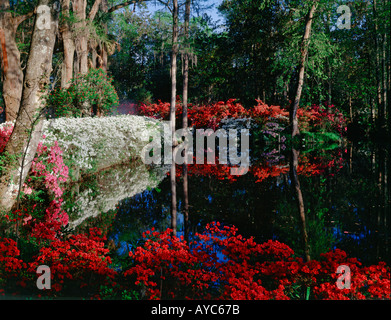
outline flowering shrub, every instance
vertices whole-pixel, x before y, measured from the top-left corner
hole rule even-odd
[[[25,198],[23,208],[15,210],[4,216],[11,222],[18,222],[23,220],[23,225],[29,230],[30,235],[38,239],[54,239],[61,227],[68,225],[68,216],[66,212],[61,209],[63,189],[63,185],[68,179],[68,168],[64,163],[61,150],[57,141],[48,144],[43,135],[43,141],[39,142],[36,155],[33,160],[28,178],[22,189],[22,194]],[[4,141],[6,141],[11,133],[14,125],[9,123],[0,128],[0,131],[4,133]],[[6,130],[1,129],[6,128]]]
[[[85,118],[62,118],[46,122],[45,129],[46,140],[49,144],[57,141],[64,154],[64,160],[70,169],[76,169],[85,172],[89,170],[99,169],[122,163],[129,160],[132,156],[139,156],[143,147],[149,142],[149,136],[156,130],[162,130],[160,124],[149,118],[130,115],[123,115],[119,116],[111,116],[96,118],[87,117]]]
[[[4,152],[3,151],[8,141],[13,129],[13,122],[4,122],[6,123],[2,123],[0,127],[0,152]]]
[[[129,266],[122,273],[112,269],[108,250],[105,246],[105,238],[97,228],[91,228],[88,233],[53,240],[39,248],[38,252],[25,262],[19,258],[20,252],[14,240],[0,237],[0,295],[9,291],[11,281],[17,284],[12,287],[26,293],[34,291],[36,269],[40,265],[48,265],[51,271],[52,289],[44,293],[51,296],[76,295],[99,298],[102,286],[111,290],[111,296],[120,296],[124,292],[135,292],[134,296],[149,299],[247,299],[275,300],[302,299],[307,291],[311,299],[390,299],[390,268],[383,262],[369,266],[363,266],[357,259],[349,257],[344,251],[338,249],[322,254],[318,260],[302,261],[289,246],[276,240],[270,240],[261,244],[240,235],[235,227],[222,225],[218,222],[213,222],[207,225],[203,233],[197,233],[195,240],[187,244],[182,237],[173,237],[171,228],[159,233],[152,229],[143,233],[144,243],[129,252]],[[351,272],[351,289],[338,289],[336,282],[339,276],[336,272],[339,265],[347,265]]]
[[[103,237],[99,229],[93,228],[86,234],[71,235],[68,239],[64,240],[57,239],[51,242],[49,246],[42,247],[32,263],[29,264],[28,271],[34,273],[39,265],[46,265],[50,266],[54,292],[62,291],[64,286],[71,287],[77,290],[87,286],[89,291],[95,291],[90,287],[94,287],[94,280],[98,284],[104,284],[115,276],[115,271],[109,267],[111,260],[107,255],[109,250],[104,247],[106,238]]]
[[[235,103],[235,99],[230,99],[226,102],[220,101],[209,106],[205,105],[197,106],[190,104],[188,106],[188,113],[189,125],[198,128],[210,128],[214,130],[218,128],[223,120],[231,118],[238,119],[253,118],[258,122],[262,123],[271,118],[282,118],[287,116],[288,112],[277,106],[269,106],[257,99],[258,104],[254,108],[247,110],[239,103]],[[140,113],[143,115],[158,119],[169,120],[170,104],[159,101],[158,103],[150,104],[141,104],[139,108]],[[176,112],[176,117],[179,121],[182,116],[182,108],[181,101],[177,99]]]
[[[20,252],[15,241],[11,239],[5,238],[0,238],[0,286],[9,278],[17,276],[24,265],[23,261],[15,257],[20,256]]]
[[[38,144],[36,156],[32,162],[31,171],[31,175],[35,177],[43,177],[43,182],[46,188],[53,194],[55,199],[60,199],[63,193],[63,191],[59,184],[67,181],[68,177],[68,167],[64,163],[62,156],[63,153],[59,146],[56,140],[53,145],[49,147],[41,142]]]
[[[251,109],[250,110],[250,116],[254,118],[259,122],[263,124],[264,124],[268,121],[275,119],[279,120],[283,123],[288,123],[289,118],[289,112],[286,110],[278,106],[269,106],[264,103],[260,100],[256,100],[258,104]]]
[[[31,169],[28,181],[32,188],[26,186],[25,191],[32,189],[26,196],[32,200],[32,211],[30,215],[24,218],[24,222],[31,228],[31,236],[39,240],[46,239],[54,240],[58,231],[61,229],[61,226],[67,226],[69,218],[68,215],[61,207],[63,200],[62,196],[63,192],[63,188],[62,184],[68,180],[68,168],[64,163],[62,156],[62,151],[59,147],[56,140],[53,145],[49,147],[41,141],[38,145],[37,153],[32,163]],[[37,199],[35,194],[41,192],[46,189],[47,194],[44,199],[49,201],[49,205],[45,210],[42,221],[39,208],[36,205]]]
[[[85,75],[80,75],[72,79],[69,88],[65,89],[56,89],[48,95],[46,101],[49,107],[53,108],[55,117],[78,117],[92,114],[93,110],[83,110],[85,105],[95,107],[97,114],[108,114],[112,108],[119,105],[119,99],[115,89],[112,83],[112,79],[108,77],[105,71],[101,69],[92,69]]]
[[[390,268],[381,262],[377,265],[363,267],[357,259],[348,257],[344,251],[336,250],[323,254],[319,261],[313,260],[305,263],[301,257],[295,257],[292,249],[279,241],[270,240],[262,244],[256,243],[253,238],[243,238],[234,227],[223,226],[216,222],[206,225],[206,232],[195,235],[200,239],[187,245],[182,239],[172,236],[170,228],[160,233],[155,230],[144,232],[145,244],[129,253],[133,265],[124,274],[128,281],[140,287],[141,291],[145,290],[145,298],[150,299],[170,298],[189,299],[260,299],[264,300],[275,299],[296,299],[298,288],[305,290],[310,287],[312,299],[390,299]],[[343,264],[349,266],[352,272],[351,289],[339,290],[335,283],[339,275],[336,272],[337,267]]]
[[[20,250],[18,249],[14,240],[6,238],[0,238],[0,295],[22,293],[30,295],[33,293],[38,293],[35,285],[36,277],[36,271],[39,265],[46,265],[50,267],[51,277],[51,290],[40,291],[39,294],[45,294],[51,296],[70,295],[75,296],[80,295],[84,297],[98,293],[101,285],[116,285],[113,281],[116,274],[114,270],[109,267],[111,260],[107,255],[109,250],[104,247],[106,238],[101,233],[99,229],[91,228],[88,233],[84,234],[73,235],[66,239],[56,239],[40,247],[39,251],[33,256],[30,261],[24,261],[17,258],[20,254]]]
[[[333,105],[324,105],[326,106],[312,104],[310,107],[304,108],[299,108],[297,114],[298,114],[299,124],[301,129],[306,131],[315,130],[326,132],[336,132],[341,135],[344,134],[347,129],[346,119],[342,113]]]
[[[235,99],[230,99],[226,102],[221,101],[208,106],[206,105],[197,106],[189,104],[188,111],[189,125],[198,128],[208,128],[215,129],[219,128],[223,120],[230,119],[239,119],[252,118],[262,129],[264,134],[270,135],[274,137],[284,129],[289,123],[289,112],[279,106],[269,106],[260,100],[256,100],[258,104],[249,109],[245,109],[240,103],[235,103]],[[342,113],[332,105],[327,107],[312,105],[311,107],[305,108],[299,108],[297,112],[300,129],[304,131],[322,130],[325,131],[329,130],[337,132],[340,134],[344,133],[346,129],[346,121]],[[159,119],[169,120],[170,104],[158,100],[158,103],[148,104],[141,104],[138,111],[143,115]],[[176,111],[176,118],[181,122],[182,112],[182,108],[181,101],[177,98]]]
[[[183,240],[176,237],[171,236],[172,230],[168,229],[161,233],[153,230],[147,231],[142,235],[146,240],[144,246],[136,248],[134,252],[130,252],[129,255],[135,265],[126,271],[125,270],[124,276],[129,278],[128,282],[133,280],[135,285],[145,287],[146,291],[146,297],[150,299],[187,297],[188,298],[200,298],[205,295],[205,290],[209,287],[210,283],[217,280],[216,275],[208,270],[214,261],[213,256],[199,256],[196,251],[192,252]],[[203,267],[199,268],[199,263],[203,263]],[[164,287],[162,287],[162,281],[164,281]]]
[[[197,128],[210,128],[215,130],[219,127],[222,120],[229,118],[244,118],[248,117],[248,113],[246,109],[239,103],[235,103],[235,99],[231,99],[226,102],[220,101],[210,106],[192,106],[188,111],[188,116],[191,125]],[[181,112],[181,109],[178,110]]]

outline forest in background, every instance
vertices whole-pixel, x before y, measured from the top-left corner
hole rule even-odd
[[[308,12],[315,1],[225,0],[218,4],[218,10],[224,18],[215,22],[208,13],[208,3],[199,0],[191,2],[190,21],[186,36],[185,31],[185,1],[178,1],[178,56],[177,79],[181,78],[184,68],[184,57],[189,58],[189,75],[188,92],[189,102],[199,104],[236,99],[247,108],[256,105],[255,99],[259,99],[270,105],[288,107],[295,97],[301,50],[301,44]],[[143,102],[170,101],[171,87],[170,74],[173,31],[172,5],[170,1],[160,1],[62,0],[59,15],[59,27],[53,54],[53,70],[50,82],[50,90],[60,87],[67,87],[71,79],[77,74],[86,74],[90,68],[103,68],[112,76],[120,101]],[[350,130],[358,139],[370,131],[378,133],[378,137],[383,137],[391,122],[389,101],[390,87],[390,48],[389,43],[390,17],[390,0],[337,1],[323,0],[316,1],[317,7],[314,15],[306,60],[304,81],[300,106],[315,104],[335,105],[346,114],[351,123]],[[2,56],[2,110],[6,109],[8,89],[11,97],[20,95],[23,75],[28,57],[34,23],[33,13],[38,1],[14,1],[2,0],[0,22],[2,45],[11,46],[12,54],[8,54],[7,61]],[[340,5],[347,5],[350,9],[350,28],[341,17],[347,13],[338,11]],[[167,9],[150,12],[149,7],[153,7],[154,1]],[[182,81],[177,81],[177,93],[182,96]],[[9,88],[9,81],[19,83]],[[342,22],[343,30],[337,26]]]

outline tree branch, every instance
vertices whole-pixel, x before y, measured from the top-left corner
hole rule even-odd
[[[13,19],[13,24],[16,29],[23,21],[24,21],[28,19],[33,16],[36,12],[36,7],[34,10],[24,15],[18,16],[14,18]]]
[[[99,5],[101,4],[102,0],[95,0],[94,4],[93,5],[89,14],[88,19],[91,21],[93,21],[98,11]]]
[[[109,13],[113,12],[127,6],[133,4],[142,2],[145,0],[134,0],[130,1],[127,1],[123,3],[116,5],[112,7],[108,10]]]
[[[170,0],[164,1],[162,0],[158,0],[158,2],[159,2],[165,6],[167,7],[171,14],[173,13],[173,9],[171,8],[169,4],[170,2]]]

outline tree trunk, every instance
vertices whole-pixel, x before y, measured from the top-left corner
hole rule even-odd
[[[62,65],[61,86],[63,88],[68,88],[70,84],[70,80],[72,79],[73,75],[73,69],[75,49],[75,45],[74,40],[72,35],[72,31],[68,22],[69,21],[65,21],[62,32],[62,37],[64,52],[64,56]],[[62,11],[64,19],[70,18],[70,10],[69,12],[70,4],[70,0],[62,0]]]
[[[304,202],[301,190],[300,184],[297,173],[298,161],[299,152],[292,148],[291,169],[291,178],[293,186],[295,191],[297,204],[298,208],[302,234],[303,243],[305,256],[307,262],[310,261],[310,249],[308,240],[308,236],[306,226],[306,220]]]
[[[183,107],[182,105],[183,112],[182,116],[183,122],[183,127],[185,130],[188,126],[187,103],[188,105],[188,87],[189,65],[189,53],[190,47],[187,42],[188,42],[189,38],[190,11],[190,6],[191,2],[190,0],[186,0],[185,9],[184,35],[185,41],[186,43],[184,52],[183,81]]]
[[[382,37],[382,42],[383,40],[382,47],[382,106],[384,118],[384,125],[386,125],[386,122],[387,116],[389,117],[387,105],[388,101],[387,96],[387,70],[386,59],[387,61],[386,53],[386,49],[387,37],[385,32]]]
[[[318,1],[314,1],[307,15],[306,20],[305,31],[302,39],[300,60],[298,68],[298,77],[295,98],[291,107],[290,114],[290,120],[292,127],[292,138],[300,134],[299,127],[298,128],[297,110],[299,106],[303,85],[304,81],[305,69],[305,63],[307,56],[308,50],[308,46],[310,38],[311,27],[314,13],[318,4]]]
[[[100,49],[100,53],[101,63],[98,67],[98,68],[102,68],[106,73],[108,70],[108,55],[107,48],[104,46],[106,45],[101,44]],[[102,10],[103,12],[107,13],[108,11],[108,1],[106,0],[102,0],[102,6],[101,4]],[[108,29],[107,24],[105,24],[104,27],[106,33],[107,35]]]
[[[172,13],[173,17],[172,38],[172,42],[171,75],[171,93],[170,116],[170,128],[172,135],[172,146],[174,149],[176,145],[175,136],[175,127],[176,99],[176,81],[177,65],[178,43],[178,0],[173,0],[173,8]],[[176,173],[174,152],[172,152],[173,157],[172,162],[170,175],[171,183],[171,195],[172,199],[171,214],[171,226],[173,230],[173,235],[176,236],[177,221],[177,211],[176,188]]]
[[[8,163],[3,170],[4,174],[0,177],[0,211],[7,211],[11,210],[20,192],[20,190],[28,173],[42,134],[41,130],[43,122],[39,120],[42,107],[42,103],[41,98],[46,94],[52,68],[52,58],[58,24],[58,3],[53,3],[49,0],[40,0],[38,4],[38,9],[35,22],[27,65],[23,88],[22,99],[19,112],[14,127],[13,131],[5,149],[6,154],[16,157],[18,164]],[[47,19],[47,12],[44,12],[47,7],[51,7],[51,12],[49,13],[50,21],[48,25],[42,26],[42,19]]]
[[[73,0],[73,10],[77,20],[78,21],[74,24],[75,28],[75,46],[76,54],[74,64],[74,74],[88,74],[88,50],[87,41],[88,39],[86,33],[87,33],[86,12],[87,0]]]
[[[184,58],[184,62],[183,83],[183,96],[182,115],[183,129],[188,129],[188,114],[187,110],[188,100],[188,87],[189,65],[189,45],[186,43]],[[184,236],[186,241],[189,242],[189,209],[188,186],[188,177],[187,156],[187,151],[185,148],[185,160],[183,166],[183,181],[184,203]],[[185,16],[184,31],[185,41],[187,42],[189,38],[190,11],[191,0],[186,0],[185,9]]]
[[[9,0],[0,0],[0,29],[1,49],[0,47],[2,66],[2,81],[3,85],[2,87],[5,106],[6,117],[6,121],[12,121],[16,119],[19,110],[23,87],[23,72],[21,68],[20,53],[15,40],[16,35],[16,31],[20,23],[25,20],[25,18],[32,16],[32,13],[22,17],[13,18],[10,8]]]
[[[377,120],[380,131],[384,126],[385,121],[381,90],[382,88],[381,82],[382,83],[381,69],[380,60],[380,43],[379,45],[380,40],[378,36],[379,32],[379,29],[377,13],[378,9],[377,8],[377,0],[373,0],[373,6],[374,26],[375,48],[375,61],[376,65],[375,69],[376,78],[377,100],[378,112],[377,114],[378,118]]]

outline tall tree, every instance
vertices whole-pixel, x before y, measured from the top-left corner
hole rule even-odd
[[[59,7],[59,3],[48,0],[40,0],[37,7],[37,11],[24,81],[23,88],[22,99],[19,112],[15,122],[14,128],[5,149],[6,154],[9,158],[16,157],[17,163],[9,161],[3,169],[4,174],[0,177],[0,211],[10,211],[20,192],[22,186],[31,166],[32,161],[35,155],[38,144],[41,138],[43,121],[40,121],[43,104],[42,98],[47,92],[48,87],[50,83],[50,77],[52,69],[52,58],[56,36],[58,29]]]
[[[172,136],[172,147],[175,148],[176,146],[175,128],[176,126],[176,106],[177,66],[178,44],[178,13],[179,9],[177,0],[172,0],[172,16],[173,20],[172,31],[172,41],[171,64],[170,72],[171,76],[171,91],[170,114],[170,128]],[[171,195],[172,199],[171,214],[171,226],[173,230],[173,235],[176,235],[177,221],[177,210],[176,187],[176,178],[175,155],[172,151],[173,156],[171,169],[170,173],[171,185]]]
[[[171,227],[173,231],[173,235],[176,236],[177,222],[177,201],[176,178],[175,153],[174,150],[176,148],[177,144],[175,133],[176,127],[176,105],[177,83],[177,59],[179,50],[178,37],[179,32],[178,28],[179,24],[179,9],[178,0],[166,1],[159,0],[159,2],[166,6],[171,13],[172,17],[172,27],[171,50],[170,76],[171,78],[171,92],[170,109],[169,118],[170,124],[169,124],[171,136],[172,150],[172,154],[170,174],[171,196]]]
[[[298,77],[296,87],[295,97],[290,110],[290,120],[292,127],[292,138],[300,134],[298,123],[297,112],[300,102],[304,82],[305,68],[306,61],[308,50],[309,41],[310,39],[311,27],[314,15],[316,9],[318,4],[318,0],[313,1],[306,17],[305,24],[305,29],[302,40],[301,44],[300,53],[300,59],[298,67]]]
[[[189,47],[186,42],[186,46],[184,54],[183,77],[183,92],[182,113],[182,117],[183,129],[187,130],[188,126],[188,93],[189,71]],[[188,242],[189,238],[189,205],[188,182],[188,175],[187,156],[187,151],[185,148],[185,160],[183,166],[183,181],[184,203],[184,216],[185,238]],[[191,0],[186,0],[185,7],[184,35],[185,41],[188,42],[189,38],[190,13],[191,7]]]
[[[70,20],[70,0],[62,0],[62,12],[63,20],[61,36],[62,36],[63,48],[63,53],[64,53],[62,66],[61,83],[61,88],[68,88],[70,84],[70,80],[72,79],[73,75],[73,63],[74,59],[75,47],[73,36],[72,28]]]
[[[2,87],[5,106],[6,117],[6,121],[12,121],[16,119],[21,100],[23,85],[23,73],[21,65],[20,52],[17,45],[16,38],[16,33],[18,28],[21,23],[32,16],[35,13],[32,11],[24,15],[14,16],[11,10],[9,0],[0,0],[0,40],[1,44],[0,51],[0,55],[2,68]]]
[[[189,53],[190,49],[188,44],[189,38],[190,15],[190,10],[191,0],[186,0],[185,7],[184,31],[185,47],[184,51],[183,66],[183,99],[182,106],[183,128],[186,129],[188,125],[188,113],[187,109],[188,101],[188,92],[189,70]]]
[[[88,32],[86,14],[87,4],[87,0],[72,0],[73,9],[76,20],[74,24],[75,49],[74,72],[76,74],[84,74],[88,73]]]

